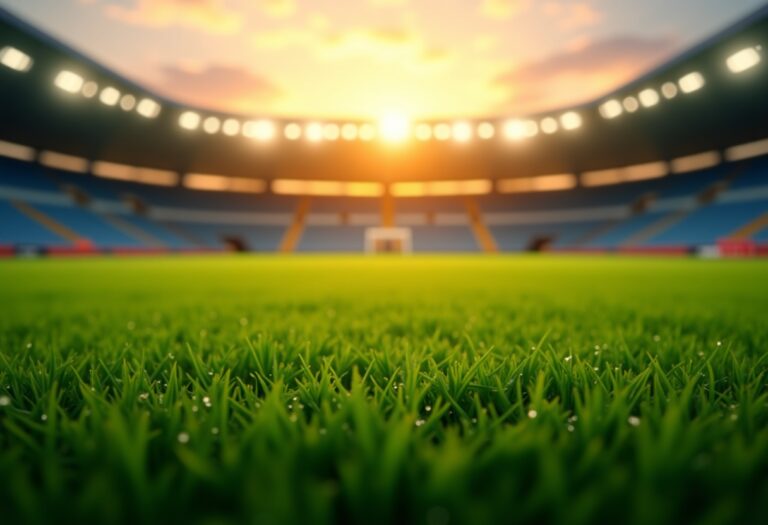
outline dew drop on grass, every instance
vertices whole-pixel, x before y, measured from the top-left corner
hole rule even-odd
[[[184,444],[188,443],[190,439],[190,435],[186,432],[182,432],[178,434],[177,439],[179,443]]]
[[[432,407],[428,405],[425,407],[425,411],[427,412],[431,412],[432,408]]]
[[[42,414],[41,416],[41,420],[43,421],[47,421],[48,417],[47,414]]]
[[[211,429],[211,433],[214,435],[218,435],[219,433],[219,429],[218,427],[214,427]]]
[[[639,417],[635,416],[631,416],[628,418],[628,422],[631,426],[636,427],[640,426],[641,421]]]
[[[425,424],[426,421],[422,419],[418,419],[415,421],[415,425],[416,427],[420,427]]]
[[[527,412],[528,418],[533,419],[537,417],[538,416],[538,412],[536,410],[532,409]]]
[[[574,432],[575,428],[574,425],[570,424],[568,425],[567,426],[567,431],[570,432]]]
[[[565,362],[570,362],[572,360],[572,356],[568,355],[570,356],[566,356],[564,359]]]
[[[6,407],[10,405],[11,401],[10,397],[8,396],[0,396],[0,407]]]

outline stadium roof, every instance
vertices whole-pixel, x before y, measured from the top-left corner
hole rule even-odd
[[[85,158],[177,171],[251,177],[347,180],[402,180],[503,178],[561,173],[576,173],[672,159],[768,138],[768,62],[756,63],[768,41],[768,6],[644,76],[590,104],[510,120],[508,114],[467,123],[444,122],[421,123],[429,136],[393,144],[378,140],[340,140],[344,123],[313,123],[210,112],[166,100],[71,49],[0,8],[0,49],[16,49],[33,61],[24,72],[0,66],[0,91],[3,107],[0,123],[0,140]],[[297,134],[298,141],[285,138],[286,125]],[[738,51],[743,51],[741,63],[728,62]],[[473,137],[484,123],[487,138]],[[354,121],[351,128],[357,135],[363,123]],[[743,65],[758,65],[742,71]]]

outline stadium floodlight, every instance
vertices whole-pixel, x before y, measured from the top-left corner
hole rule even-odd
[[[179,125],[183,128],[189,130],[195,130],[199,127],[201,119],[200,115],[198,113],[191,111],[186,111],[180,115],[179,121]]]
[[[224,122],[222,126],[222,132],[226,135],[231,137],[239,134],[241,129],[241,124],[237,119],[231,118],[227,118]]]
[[[450,125],[446,123],[439,123],[434,126],[433,131],[433,135],[436,140],[441,141],[446,141],[450,139],[452,130]]]
[[[477,134],[480,139],[484,140],[488,140],[492,139],[495,135],[495,128],[493,124],[489,122],[483,122],[478,125],[477,130]]]
[[[648,88],[641,91],[638,96],[639,100],[643,107],[649,108],[655,106],[659,103],[660,99],[658,92],[655,89]]]
[[[672,82],[667,82],[662,85],[661,91],[663,96],[667,99],[672,99],[676,97],[678,93],[678,89],[676,84]]]
[[[623,106],[626,111],[630,113],[634,113],[639,109],[640,105],[637,99],[633,96],[627,96],[623,101]]]
[[[324,140],[329,141],[335,141],[339,139],[340,135],[340,128],[338,124],[332,123],[328,123],[323,126],[323,136]]]
[[[623,108],[622,103],[615,99],[612,99],[605,102],[600,106],[599,110],[601,115],[606,119],[613,119],[619,116],[623,113]]]
[[[121,95],[120,91],[115,88],[110,86],[105,88],[101,91],[100,98],[100,102],[108,106],[115,106],[120,99]]]
[[[727,66],[732,73],[738,74],[748,70],[754,67],[760,63],[761,58],[758,48],[750,47],[741,50],[728,57],[726,61]]]
[[[581,127],[583,122],[581,115],[574,111],[570,111],[560,116],[560,123],[563,129],[568,131],[577,129]]]
[[[136,105],[136,99],[133,95],[127,94],[121,98],[120,103],[120,107],[125,111],[130,111],[134,109]]]
[[[375,139],[376,135],[376,128],[373,124],[369,123],[365,123],[360,126],[359,131],[359,135],[360,139],[366,142],[369,142]]]
[[[551,117],[547,117],[542,120],[539,127],[543,133],[548,134],[553,134],[557,132],[559,128],[558,122],[555,118]]]
[[[305,127],[304,134],[307,140],[314,143],[322,141],[323,137],[323,130],[324,132],[323,124],[316,122],[312,122]]]
[[[473,134],[473,129],[471,125],[467,122],[455,122],[452,127],[452,133],[454,141],[458,142],[463,143],[469,142],[472,138]]]
[[[81,92],[84,97],[89,99],[95,97],[98,92],[98,83],[91,81],[87,81],[83,86]]]
[[[387,142],[394,143],[406,141],[410,132],[411,124],[407,117],[401,114],[391,113],[382,117],[379,122],[379,134],[381,139]]]
[[[79,93],[83,86],[84,82],[83,77],[69,70],[63,70],[55,77],[54,83],[58,88],[68,93]]]
[[[296,123],[290,123],[285,126],[283,133],[286,139],[293,141],[300,139],[302,134],[302,129],[300,125]]]
[[[431,140],[433,137],[433,133],[432,126],[427,123],[420,123],[415,126],[414,131],[414,135],[416,139],[423,142]]]
[[[155,101],[149,98],[145,98],[138,102],[137,109],[137,113],[143,117],[151,119],[151,118],[155,118],[159,115],[161,110],[161,106]]]
[[[529,120],[526,121],[522,120],[513,119],[506,122],[503,127],[504,136],[510,140],[518,141],[527,138],[531,138],[538,134],[539,129],[538,125],[535,121]]]
[[[277,131],[275,123],[269,120],[264,119],[260,120],[246,122],[243,126],[243,134],[248,138],[261,142],[267,142],[272,140],[275,138]]]
[[[28,55],[15,47],[7,46],[0,49],[0,64],[10,69],[20,72],[26,72],[30,70],[33,64],[33,59]]]
[[[705,84],[705,80],[702,74],[698,72],[691,72],[680,78],[678,82],[681,91],[686,94],[692,93],[702,88]]]
[[[341,128],[341,137],[346,141],[355,141],[358,137],[358,128],[356,124],[352,123],[344,123]]]
[[[219,118],[214,116],[208,116],[203,122],[203,130],[208,134],[214,134],[218,133],[221,127],[221,122]]]

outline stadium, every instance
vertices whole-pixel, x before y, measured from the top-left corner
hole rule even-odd
[[[768,200],[768,6],[720,25],[720,29],[587,102],[539,110],[441,118],[394,112],[349,118],[298,117],[193,104],[117,72],[87,49],[77,49],[0,1],[0,479],[5,480],[0,506],[9,523],[661,523],[767,523],[768,490]]]

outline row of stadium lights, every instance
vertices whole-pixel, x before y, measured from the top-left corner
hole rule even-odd
[[[414,125],[404,116],[391,115],[381,119],[377,127],[370,123],[347,123],[343,124],[314,122],[304,125],[294,122],[283,125],[282,132],[285,139],[295,142],[303,138],[310,142],[334,141],[341,140],[370,142],[378,137],[387,142],[403,142],[412,135],[419,141],[443,141],[468,142],[476,137],[482,140],[491,140],[497,135],[497,126],[490,122],[474,123],[463,121],[452,123],[418,123]],[[90,99],[98,96],[99,101],[106,106],[118,106],[126,112],[135,111],[143,117],[151,119],[158,117],[162,109],[161,104],[150,98],[138,98],[132,94],[123,94],[114,86],[99,87],[97,83],[68,70],[63,70],[54,78],[54,84],[63,91]],[[599,113],[604,119],[613,120],[625,113],[634,113],[643,108],[651,108],[658,105],[663,99],[671,100],[681,94],[692,94],[704,87],[706,82],[702,73],[694,71],[683,76],[676,82],[666,82],[658,89],[648,88],[622,99],[613,98],[600,104]],[[243,122],[234,118],[205,117],[194,111],[183,111],[179,117],[178,123],[183,130],[192,131],[200,130],[211,135],[220,133],[232,137],[240,135],[261,142],[268,142],[277,138],[279,130],[275,122],[264,119]],[[534,137],[540,133],[551,135],[561,130],[568,131],[579,129],[583,123],[581,115],[573,110],[557,116],[549,116],[539,120],[509,120],[501,124],[501,133],[507,140],[518,141]],[[725,63],[732,73],[738,74],[757,66],[761,60],[761,46],[744,48],[728,57]],[[29,71],[33,64],[32,58],[21,50],[8,46],[0,50],[0,64],[19,72]]]

